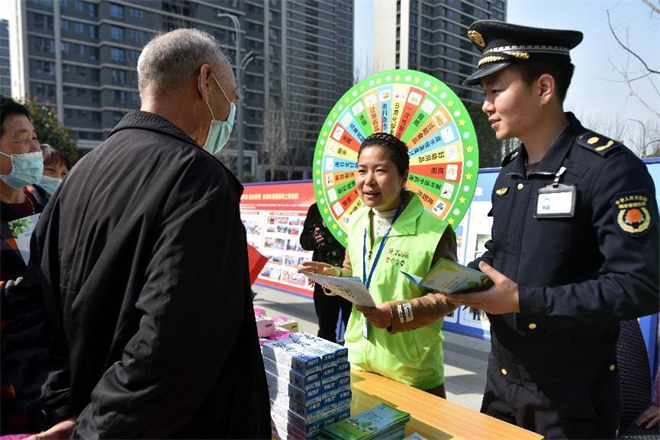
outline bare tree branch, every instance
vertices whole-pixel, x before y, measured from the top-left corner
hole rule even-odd
[[[626,81],[630,94],[636,98],[643,106],[653,113],[659,118],[660,118],[660,109],[655,108],[647,103],[645,99],[635,91],[630,81]]]
[[[607,19],[609,29],[616,42],[624,51],[626,55],[625,60],[616,64],[608,57],[610,66],[618,73],[628,89],[630,97],[634,98],[645,108],[660,119],[660,109],[657,105],[653,105],[660,96],[660,92],[656,84],[657,76],[660,72],[657,68],[653,68],[631,47],[629,39],[629,28],[625,27],[625,39],[621,37],[620,27],[629,22],[625,22],[617,25],[613,25],[611,16],[610,9],[606,9]],[[654,20],[660,12],[660,3],[657,4],[651,0],[640,0],[649,7],[650,15]],[[647,79],[651,87],[655,94],[646,92],[641,93],[639,88],[641,79]],[[635,63],[638,62],[644,67],[638,68],[634,68],[631,63]],[[639,153],[645,154],[644,150]]]
[[[651,10],[652,14],[654,12],[660,14],[660,6],[658,6],[654,4],[649,0],[641,0],[650,7],[652,11]]]
[[[641,62],[648,71],[656,74],[660,74],[660,71],[650,68],[647,64],[645,60],[638,55],[631,49],[621,41],[612,26],[609,9],[606,10],[608,21],[608,25],[611,32],[620,47],[632,55]],[[643,1],[648,4],[646,0],[641,0]],[[653,5],[650,6],[654,7]]]

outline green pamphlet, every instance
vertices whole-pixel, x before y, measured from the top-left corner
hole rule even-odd
[[[324,429],[320,437],[324,439],[365,440],[371,440],[403,438],[404,434],[405,425],[410,419],[410,414],[396,409],[385,404],[381,404],[369,410],[327,426]]]
[[[448,294],[454,294],[463,292],[480,291],[491,287],[493,283],[489,277],[481,272],[446,259],[440,259],[435,263],[424,277],[415,276],[402,271],[400,272],[418,286]]]

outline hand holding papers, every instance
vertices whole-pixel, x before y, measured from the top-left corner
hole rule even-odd
[[[299,273],[311,273],[323,275],[337,276],[337,277],[341,276],[341,272],[340,268],[324,262],[310,261],[302,262],[302,266],[298,268]]]
[[[358,306],[371,307],[376,307],[373,299],[360,279],[356,277],[342,277],[318,274],[318,272],[308,266],[304,266],[298,270],[301,273],[330,291],[334,294],[344,298]]]
[[[488,276],[478,271],[459,264],[453,261],[444,259],[440,259],[433,265],[428,273],[423,278],[406,273],[401,271],[403,275],[418,286],[448,294],[455,294],[463,292],[471,292],[484,290],[492,286],[493,282]]]

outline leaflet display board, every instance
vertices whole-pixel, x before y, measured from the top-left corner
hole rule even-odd
[[[258,283],[312,297],[313,288],[308,285],[306,277],[297,273],[296,269],[302,262],[311,260],[312,252],[306,251],[300,246],[300,238],[308,208],[314,201],[313,188],[309,182],[282,183],[246,185],[241,201],[241,216],[246,230],[248,243],[269,259],[257,279]]]

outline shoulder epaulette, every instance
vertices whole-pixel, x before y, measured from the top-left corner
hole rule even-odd
[[[519,153],[520,149],[521,148],[517,148],[517,149],[510,153],[506,156],[505,157],[502,162],[501,167],[504,167],[513,161]]]
[[[577,140],[577,144],[582,147],[594,152],[604,157],[606,157],[624,146],[619,142],[602,135],[589,131],[578,136]]]

